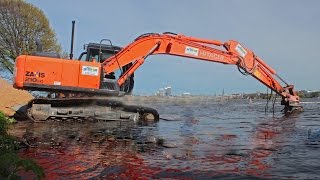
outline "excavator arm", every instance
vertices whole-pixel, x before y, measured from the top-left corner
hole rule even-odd
[[[215,40],[210,40],[184,36],[179,34],[169,33],[158,34],[155,33],[145,34],[139,37],[115,55],[105,60],[102,64],[105,73],[110,73],[130,63],[134,64],[125,72],[122,75],[118,80],[119,87],[121,86],[131,74],[143,64],[146,58],[150,55],[164,54],[178,56],[219,63],[226,64],[236,65],[241,73],[245,75],[250,75],[281,96],[282,100],[281,104],[285,106],[285,111],[290,112],[297,109],[300,105],[299,97],[295,91],[294,86],[287,83],[279,76],[277,75],[276,71],[269,66],[260,58],[247,48],[243,47],[239,42],[232,40],[223,43],[223,42]],[[278,80],[282,81],[286,85],[282,86]]]

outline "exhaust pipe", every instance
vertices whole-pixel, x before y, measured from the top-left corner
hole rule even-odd
[[[74,38],[74,32],[75,26],[75,22],[73,19],[72,24],[72,28],[71,43],[71,48],[69,56],[70,59],[73,59],[73,52]]]

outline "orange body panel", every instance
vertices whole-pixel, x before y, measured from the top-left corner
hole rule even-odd
[[[24,55],[20,55],[22,56],[18,56],[16,59],[14,73],[14,80],[13,78],[14,83],[15,84],[13,84],[15,88],[19,88],[19,89],[23,88],[24,80],[24,76],[25,72],[24,71],[24,67],[26,56]]]
[[[99,89],[100,83],[101,65],[100,63],[92,62],[81,62],[80,68],[79,71],[80,71],[79,76],[79,82],[78,86],[80,87],[89,88]]]
[[[62,65],[62,71],[61,82],[65,85],[77,87],[79,82],[78,75],[80,70],[79,66],[79,62],[77,61],[70,60],[66,60]]]
[[[101,65],[100,63],[92,62],[83,62],[75,60],[69,60],[65,59],[34,56],[20,55],[16,60],[15,80],[14,87],[24,89],[27,84],[32,85],[43,87],[50,87],[60,89],[60,87],[99,89],[100,85]]]

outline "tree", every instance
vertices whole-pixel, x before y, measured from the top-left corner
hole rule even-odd
[[[61,51],[61,47],[58,43],[54,32],[50,26],[48,20],[43,11],[34,6],[33,5],[22,0],[1,0],[0,3],[0,65],[4,68],[13,74],[14,63],[17,56],[23,54],[30,54],[33,52],[35,52],[37,47],[35,42],[38,38],[42,44],[43,51],[54,51],[60,53]]]

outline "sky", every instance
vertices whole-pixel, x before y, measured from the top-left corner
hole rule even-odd
[[[56,34],[58,40],[66,52],[70,52],[71,26],[71,20],[76,20],[75,41],[75,57],[78,57],[83,50],[83,45],[92,42],[98,42],[102,39],[107,38],[112,40],[113,44],[120,46],[125,46],[132,42],[135,38],[144,33],[152,32],[161,33],[167,31],[195,37],[225,41],[233,39],[238,41],[243,45],[253,51],[269,65],[276,70],[278,74],[290,84],[294,84],[297,90],[320,90],[320,50],[319,46],[320,38],[320,1],[316,0],[303,1],[299,0],[270,0],[266,1],[246,0],[203,0],[199,1],[183,0],[163,0],[159,1],[153,0],[112,0],[57,0],[53,1],[45,0],[25,0],[43,10]],[[267,92],[266,87],[252,77],[240,74],[234,65],[225,65],[179,57],[164,55],[149,56],[144,64],[136,71],[134,93],[144,95],[153,94],[160,88],[171,85],[174,95],[186,92],[199,95],[220,95],[224,89],[225,94],[257,92]]]

